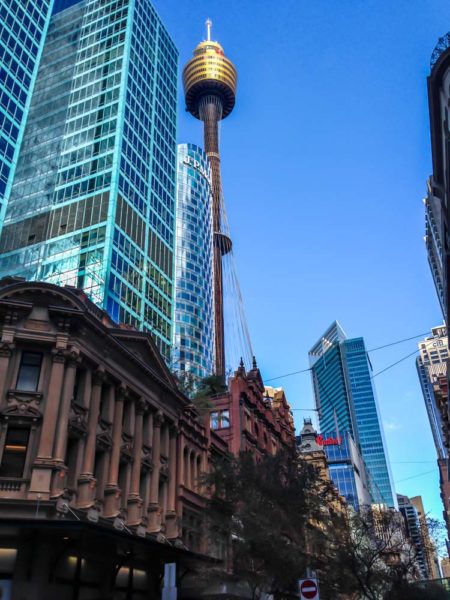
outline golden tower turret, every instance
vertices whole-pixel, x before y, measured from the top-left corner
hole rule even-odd
[[[215,358],[215,374],[223,377],[225,373],[225,358],[223,296],[222,256],[230,252],[232,245],[231,240],[222,229],[222,196],[219,147],[218,122],[230,114],[234,107],[237,81],[237,74],[234,65],[225,55],[222,46],[217,42],[211,40],[211,22],[208,18],[206,22],[207,32],[207,39],[203,41],[195,48],[193,57],[185,66],[183,72],[183,83],[187,110],[204,123],[204,149],[210,161],[212,176],[214,248],[213,255],[214,287]]]

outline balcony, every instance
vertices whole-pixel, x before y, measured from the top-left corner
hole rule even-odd
[[[2,499],[7,498],[13,498],[22,496],[25,493],[28,482],[29,484],[29,479],[16,478],[0,477],[0,496]]]

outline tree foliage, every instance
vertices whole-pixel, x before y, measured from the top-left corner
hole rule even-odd
[[[330,495],[336,496],[333,488],[324,482],[318,487],[318,471],[310,464],[299,462],[290,453],[279,453],[275,456],[268,456],[256,463],[250,453],[243,453],[237,459],[221,462],[207,478],[211,496],[208,511],[209,531],[214,538],[219,530],[228,532],[232,540],[232,553],[233,575],[247,583],[255,600],[265,592],[280,598],[287,597],[296,590],[297,580],[305,576],[308,569],[326,572],[338,547],[329,542],[343,526],[342,516],[333,510]],[[322,589],[322,597],[337,598],[335,586],[329,586],[328,594]]]
[[[315,572],[320,582],[320,596],[322,600],[352,599],[379,600],[405,600],[411,592],[411,599],[418,597],[417,590],[409,584],[417,575],[417,549],[405,536],[402,517],[398,512],[386,509],[362,509],[360,513],[350,512],[339,498],[334,487],[330,482],[319,477],[319,472],[314,466],[289,453],[267,456],[257,463],[250,453],[242,453],[239,457],[218,463],[213,471],[205,477],[204,483],[208,486],[210,498],[206,518],[212,543],[226,533],[233,547],[227,567],[220,573],[209,567],[207,577],[245,581],[253,599],[261,598],[264,593],[273,595],[276,599],[298,597],[297,580]],[[422,589],[423,598],[440,598],[441,589],[430,590],[430,597]]]

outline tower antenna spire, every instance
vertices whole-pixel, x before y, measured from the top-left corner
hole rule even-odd
[[[207,41],[211,41],[211,34],[212,22],[210,18],[207,18],[206,23],[205,21],[206,26],[207,36]]]

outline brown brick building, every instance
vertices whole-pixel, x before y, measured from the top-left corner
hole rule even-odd
[[[248,451],[254,453],[256,457],[261,457],[265,454],[273,454],[282,448],[295,447],[295,432],[291,410],[282,389],[265,388],[255,358],[252,369],[247,373],[242,362],[238,369],[230,379],[227,392],[214,397],[215,408],[211,415],[211,427],[227,444],[231,453],[236,456],[242,451]]]
[[[182,394],[149,335],[115,324],[79,290],[7,278],[0,283],[0,588],[11,586],[13,600],[74,600],[159,598],[164,563],[177,562],[178,582],[182,589],[198,561],[225,559],[226,545],[222,539],[207,544],[202,527],[205,502],[198,475],[210,469],[216,458],[248,449],[258,456],[294,442],[292,416],[284,396],[271,399],[266,395],[257,365],[247,374],[241,365],[230,382],[229,392],[214,399],[217,409],[201,419],[189,400]],[[186,585],[182,597],[198,597],[187,592]]]

